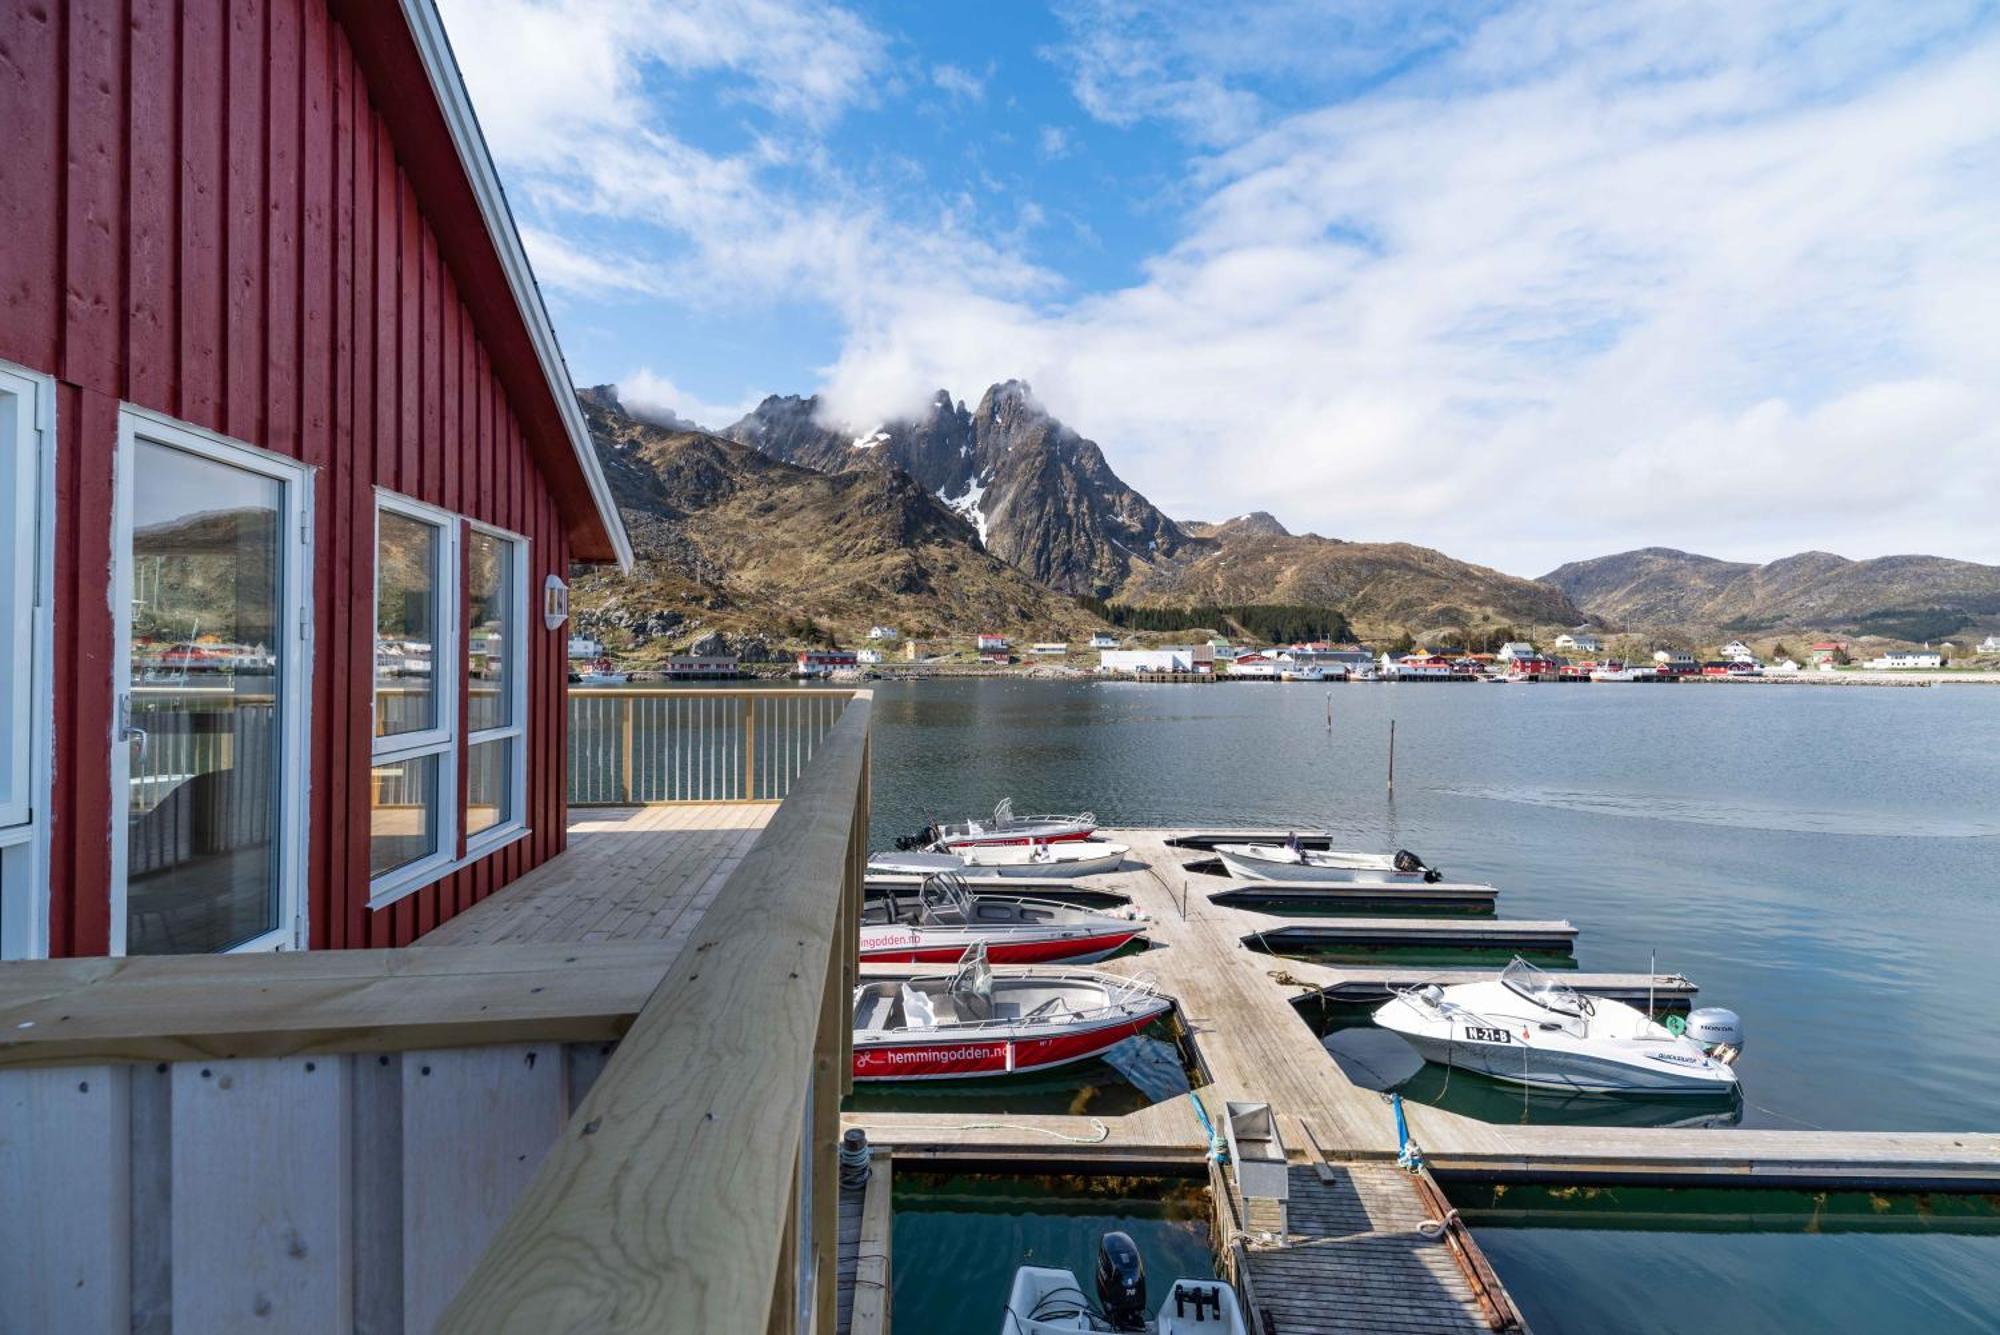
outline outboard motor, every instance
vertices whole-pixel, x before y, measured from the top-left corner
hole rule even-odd
[[[1422,871],[1425,883],[1437,883],[1441,878],[1441,873],[1424,862],[1422,858],[1407,849],[1401,849],[1394,854],[1393,863],[1394,869],[1401,874],[1414,874]]]
[[[895,839],[895,846],[900,851],[922,851],[929,848],[939,840],[941,834],[936,825],[932,823],[915,835],[909,836],[900,836]]]
[[[1705,1052],[1726,1064],[1732,1064],[1743,1048],[1744,1032],[1741,1018],[1734,1011],[1717,1007],[1706,1007],[1691,1010],[1687,1017],[1685,1035],[1702,1047]]]
[[[1144,1332],[1146,1321],[1146,1284],[1143,1260],[1132,1238],[1126,1232],[1114,1231],[1101,1236],[1096,1271],[1096,1286],[1099,1303],[1113,1330],[1123,1332]]]

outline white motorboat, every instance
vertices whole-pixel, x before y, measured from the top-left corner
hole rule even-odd
[[[1066,1332],[1150,1332],[1154,1335],[1248,1335],[1235,1290],[1221,1279],[1175,1278],[1151,1321],[1146,1316],[1147,1289],[1143,1260],[1130,1235],[1114,1231],[1101,1236],[1095,1273],[1096,1303],[1087,1298],[1073,1270],[1023,1265],[1017,1269],[999,1329],[999,1335],[1059,1335]]]
[[[1370,884],[1413,884],[1438,882],[1441,874],[1407,849],[1388,854],[1303,848],[1295,838],[1284,844],[1217,844],[1214,850],[1230,873],[1247,880],[1273,881],[1278,880]]]
[[[857,1080],[932,1080],[998,1076],[1044,1070],[1096,1056],[1143,1030],[1170,1010],[1174,1002],[1143,979],[1131,979],[1085,970],[1012,974],[996,978],[989,965],[984,941],[968,948],[953,974],[865,983],[854,990],[853,1076]]]
[[[1325,671],[1320,666],[1299,666],[1284,669],[1281,673],[1281,680],[1289,682],[1317,683],[1325,680]]]
[[[1739,1079],[1733,1065],[1743,1046],[1742,1022],[1734,1013],[1717,1007],[1694,1010],[1678,1029],[1654,1021],[1639,1009],[1607,998],[1587,998],[1542,969],[1516,957],[1494,980],[1441,987],[1434,984],[1399,991],[1372,1016],[1377,1024],[1400,1035],[1426,1060],[1537,1088],[1594,1093],[1725,1095],[1736,1091]]]
[[[973,845],[1027,845],[1069,842],[1090,838],[1097,829],[1095,814],[1087,812],[1073,815],[1046,814],[1015,816],[1010,799],[1003,799],[996,805],[991,819],[932,825],[919,838],[923,844],[954,851]]]
[[[982,941],[994,963],[1092,962],[1107,957],[1143,933],[1144,922],[1044,900],[1012,896],[974,895],[953,872],[929,876],[915,896],[888,894],[867,901],[862,910],[859,956],[862,963],[949,963],[960,959],[968,947]]]
[[[1590,672],[1590,679],[1594,682],[1634,682],[1651,681],[1658,675],[1654,668],[1634,666],[1614,661],[1599,666]]]
[[[1130,851],[1129,845],[1105,841],[1083,840],[1049,844],[1023,844],[965,845],[953,852],[912,850],[884,851],[871,854],[868,869],[876,874],[929,875],[942,871],[1021,878],[1075,878],[1117,871]]]

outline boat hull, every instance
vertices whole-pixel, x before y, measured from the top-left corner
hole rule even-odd
[[[1391,867],[1345,867],[1307,862],[1291,863],[1248,855],[1229,845],[1219,845],[1215,851],[1227,869],[1241,879],[1260,881],[1294,881],[1333,884],[1421,885],[1426,882],[1426,872],[1402,873]]]
[[[1089,839],[1096,833],[1094,826],[1076,826],[1072,827],[1052,827],[1046,832],[1038,832],[1032,829],[991,831],[974,834],[948,835],[938,842],[947,849],[1000,846],[1071,843]]]
[[[967,873],[1019,878],[1072,878],[1117,871],[1130,849],[1124,844],[1096,844],[1083,841],[1067,841],[1050,850],[1046,860],[1037,860],[1038,848],[994,845],[969,847],[962,854]]]
[[[974,941],[985,941],[989,961],[997,964],[1090,963],[1111,955],[1142,934],[1143,924],[1063,932],[982,933],[973,931],[916,927],[863,927],[859,956],[861,963],[956,963]]]
[[[957,1038],[946,1036],[916,1041],[905,1035],[877,1037],[855,1036],[852,1075],[858,1081],[895,1081],[988,1078],[1050,1069],[1095,1057],[1143,1030],[1166,1013],[1170,1005],[1163,1000],[1140,1014],[1113,1018],[1099,1025],[1045,1026],[1018,1034]]]
[[[1686,1075],[1670,1070],[1660,1070],[1590,1053],[1548,1051],[1521,1044],[1498,1045],[1448,1040],[1440,1036],[1395,1030],[1427,1061],[1538,1089],[1575,1093],[1722,1096],[1735,1092],[1736,1082]]]

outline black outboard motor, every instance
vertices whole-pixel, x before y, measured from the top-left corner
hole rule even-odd
[[[921,851],[929,848],[939,840],[941,833],[936,825],[932,824],[927,826],[916,835],[908,836],[900,836],[895,839],[895,847],[900,851]]]
[[[1421,871],[1426,883],[1437,883],[1441,878],[1441,873],[1436,869],[1429,866],[1417,855],[1406,849],[1394,853],[1393,864],[1396,871],[1403,874],[1413,874]]]
[[[1146,1284],[1143,1260],[1132,1238],[1126,1232],[1114,1231],[1101,1236],[1096,1271],[1097,1295],[1104,1314],[1114,1330],[1122,1332],[1144,1332],[1146,1321]]]

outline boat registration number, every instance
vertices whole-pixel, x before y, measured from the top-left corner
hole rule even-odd
[[[1471,1041],[1504,1044],[1512,1042],[1511,1034],[1506,1029],[1475,1026],[1467,1025],[1464,1030],[1466,1038]]]

